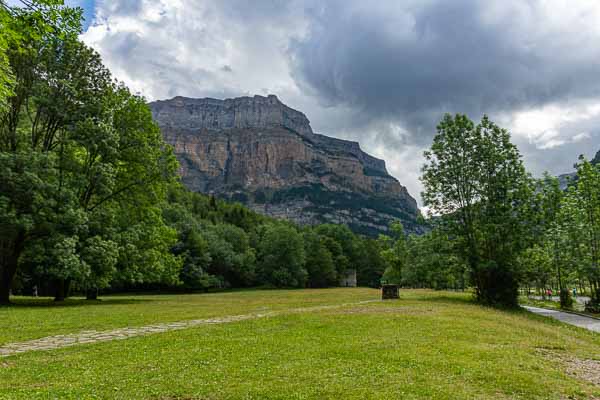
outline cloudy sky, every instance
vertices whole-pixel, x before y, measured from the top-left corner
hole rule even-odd
[[[512,132],[530,170],[537,175],[546,170],[556,174],[570,171],[579,153],[591,157],[600,147],[600,2],[596,0],[375,0],[252,0],[70,0],[86,9],[87,22],[83,40],[98,51],[115,76],[152,101],[177,96],[224,98],[243,95],[275,94],[285,103],[306,113],[316,132],[358,141],[364,150],[386,160],[388,168],[418,199],[421,186],[418,179],[423,149],[430,144],[437,122],[445,112],[462,112],[477,120],[485,113]]]

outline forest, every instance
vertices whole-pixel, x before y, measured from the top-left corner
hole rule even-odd
[[[572,287],[592,296],[587,309],[600,312],[600,166],[581,157],[576,165],[577,174],[564,191],[550,174],[536,180],[524,167],[522,157],[506,131],[484,116],[477,125],[464,115],[443,116],[422,170],[423,200],[431,214],[423,221],[427,234],[406,236],[400,223],[393,223],[388,234],[375,239],[357,235],[344,225],[299,226],[259,215],[240,205],[186,190],[177,177],[178,164],[171,149],[165,144],[145,100],[114,79],[96,52],[77,39],[81,29],[81,9],[62,6],[59,1],[39,0],[26,7],[0,6],[0,279],[0,303],[9,303],[11,294],[50,294],[59,302],[75,292],[96,300],[99,293],[137,290],[204,291],[246,287],[334,287],[348,270],[356,270],[358,285],[378,287],[382,282],[420,288],[472,290],[477,300],[484,304],[515,307],[520,293],[554,288],[561,293],[561,306],[570,307]]]

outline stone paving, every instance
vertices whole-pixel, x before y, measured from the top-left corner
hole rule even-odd
[[[78,345],[116,340],[123,340],[128,338],[184,329],[205,325],[229,323],[288,314],[334,309],[349,306],[353,306],[380,301],[379,299],[360,302],[297,308],[259,313],[190,320],[167,323],[161,323],[139,327],[132,327],[122,328],[106,331],[83,331],[71,334],[51,336],[23,342],[11,343],[0,346],[0,358],[31,351],[51,350]]]
[[[598,332],[600,333],[600,320],[598,319],[581,315],[554,310],[546,309],[537,307],[527,306],[522,307],[527,310],[536,314],[548,317],[553,318],[562,322],[587,329],[591,331]]]

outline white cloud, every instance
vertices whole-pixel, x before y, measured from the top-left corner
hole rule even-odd
[[[543,150],[557,147],[569,143],[576,143],[593,138],[588,131],[577,131],[576,127],[587,122],[595,124],[600,116],[600,102],[596,101],[586,102],[579,101],[572,104],[551,104],[537,109],[515,112],[512,116],[512,131],[515,135],[527,137],[530,143]]]
[[[282,7],[277,16],[281,18],[278,22],[253,23],[252,18],[260,19],[260,15],[250,16],[245,22],[238,13],[237,5],[230,2],[189,1],[175,0],[104,0],[97,3],[95,23],[82,37],[85,42],[100,52],[106,64],[119,79],[152,100],[180,95],[195,96],[230,96],[261,93],[274,93],[298,90],[289,72],[285,51],[291,36],[301,34],[303,28],[302,19],[291,19],[292,11]]]
[[[222,97],[275,93],[285,103],[306,113],[316,132],[359,141],[364,150],[385,159],[389,170],[418,199],[421,188],[419,178],[423,149],[428,146],[443,111],[466,112],[477,121],[484,112],[512,131],[528,165],[537,173],[546,168],[566,173],[579,152],[600,148],[600,95],[597,82],[600,51],[600,3],[596,0],[534,0],[528,1],[498,0],[481,3],[475,0],[378,1],[367,4],[361,0],[329,1],[159,0],[96,0],[95,22],[81,38],[98,51],[115,76],[151,100],[183,95],[193,97]],[[450,12],[459,10],[463,24],[457,25]],[[312,74],[309,84],[303,77],[300,64]],[[439,56],[440,62],[426,62],[431,55]],[[471,50],[482,49],[481,56]]]

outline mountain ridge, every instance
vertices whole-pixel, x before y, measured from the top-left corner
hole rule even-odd
[[[183,183],[192,190],[242,202],[254,210],[273,217],[289,219],[301,224],[330,223],[345,223],[355,231],[371,235],[386,232],[390,222],[399,218],[406,226],[408,231],[420,231],[417,221],[419,211],[415,200],[399,182],[387,172],[385,162],[364,152],[358,142],[339,139],[313,132],[308,119],[304,114],[285,105],[275,95],[257,96],[220,100],[211,98],[195,99],[180,96],[151,103],[150,107],[167,143],[171,144],[180,163]]]

